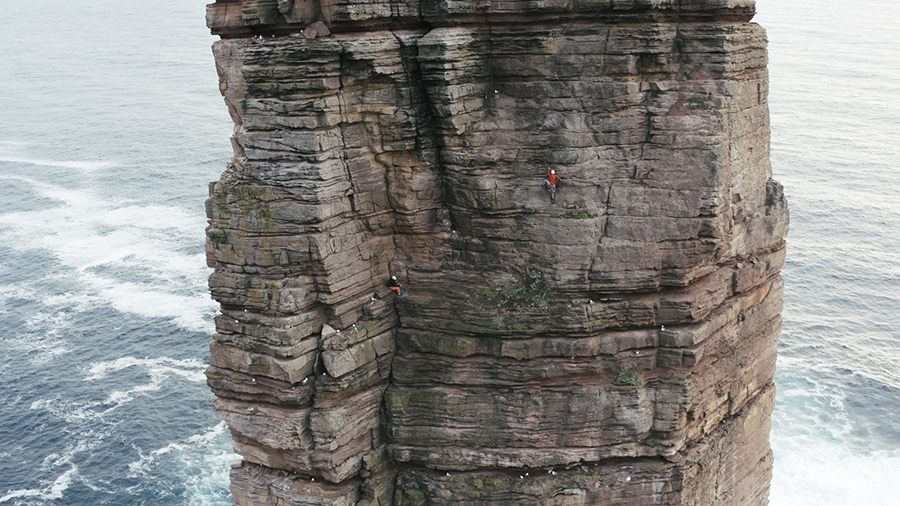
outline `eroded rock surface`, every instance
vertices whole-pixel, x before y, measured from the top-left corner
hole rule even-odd
[[[211,293],[221,303],[207,376],[244,462],[232,470],[232,495],[238,505],[589,505],[636,504],[765,505],[773,462],[768,443],[788,210],[770,169],[765,32],[752,22],[752,0],[429,1],[221,0],[208,7],[222,94],[234,121],[234,157],[220,180],[210,185],[208,243]],[[548,167],[564,177],[554,204],[542,186]],[[384,287],[389,276],[397,275],[407,293],[399,297]]]

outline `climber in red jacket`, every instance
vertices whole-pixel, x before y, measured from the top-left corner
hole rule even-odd
[[[557,190],[557,184],[563,179],[553,170],[549,168],[547,170],[547,178],[544,183],[545,188],[550,191],[551,198],[551,202],[555,202],[555,194]]]

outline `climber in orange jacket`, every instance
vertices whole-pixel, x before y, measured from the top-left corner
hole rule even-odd
[[[562,179],[555,171],[548,168],[547,171],[547,181],[550,187],[555,190],[558,182]]]
[[[551,198],[551,202],[555,202],[555,194],[557,190],[557,184],[563,179],[553,170],[549,168],[547,170],[547,178],[544,183],[545,188],[550,191]]]

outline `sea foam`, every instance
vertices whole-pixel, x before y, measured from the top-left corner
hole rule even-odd
[[[173,376],[195,383],[203,383],[206,378],[204,374],[205,364],[196,359],[178,360],[166,357],[140,359],[133,357],[123,357],[110,361],[106,361],[92,364],[85,379],[87,381],[96,381],[105,379],[112,373],[118,372],[131,367],[141,368],[150,378],[149,382],[133,386],[125,390],[118,390],[110,392],[103,404],[108,406],[106,412],[116,408],[123,404],[133,401],[137,395],[160,390],[163,383]]]
[[[51,167],[71,169],[90,172],[108,169],[115,167],[116,163],[107,162],[85,161],[61,161],[23,158],[23,157],[4,156],[0,155],[0,162],[32,165],[46,167]]]
[[[844,506],[858,504],[884,505],[897,504],[896,484],[900,481],[900,454],[897,450],[866,453],[851,452],[841,443],[807,439],[801,444],[782,442],[775,453],[775,471],[770,496],[770,504],[801,506]]]
[[[156,318],[165,318],[188,330],[207,333],[212,332],[212,319],[217,307],[209,298],[205,282],[208,271],[202,251],[202,219],[179,208],[109,201],[98,197],[88,190],[65,188],[26,178],[18,178],[27,182],[43,196],[58,201],[63,205],[35,211],[0,214],[0,238],[17,250],[39,250],[50,253],[80,281],[71,288],[80,294],[98,298],[121,312]],[[184,246],[195,235],[196,252],[184,252]]]
[[[14,499],[27,498],[35,498],[44,501],[58,500],[63,498],[63,494],[69,487],[73,479],[77,474],[78,470],[77,466],[73,466],[60,475],[51,483],[44,487],[36,489],[20,489],[7,492],[4,496],[0,497],[0,504]]]

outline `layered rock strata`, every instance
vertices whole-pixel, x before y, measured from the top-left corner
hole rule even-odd
[[[222,91],[234,122],[234,157],[220,180],[210,185],[208,251],[211,295],[221,303],[207,376],[243,461],[231,471],[233,499],[239,505],[605,504],[765,505],[773,463],[768,438],[780,310],[787,211],[780,186],[770,178],[765,31],[750,22],[755,9],[752,0],[597,0],[580,2],[221,0],[207,7]],[[563,176],[555,204],[541,185],[549,167]],[[389,276],[397,275],[407,293],[399,297],[384,287]]]

